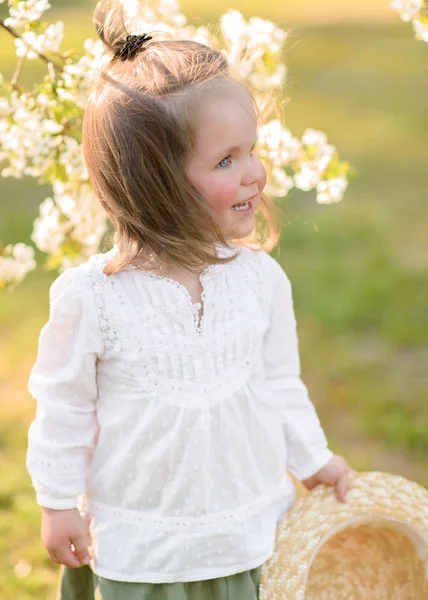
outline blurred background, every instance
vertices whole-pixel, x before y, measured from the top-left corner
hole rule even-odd
[[[288,70],[286,125],[298,137],[308,127],[324,131],[343,159],[351,162],[356,172],[341,204],[317,206],[314,194],[292,191],[285,201],[286,213],[280,247],[275,254],[292,280],[300,343],[302,374],[334,451],[343,454],[356,470],[383,470],[401,474],[428,487],[428,200],[426,188],[428,181],[428,44],[414,40],[411,25],[402,23],[385,0],[360,0],[356,3],[337,0],[243,0],[206,2],[182,0],[183,10],[193,23],[215,22],[229,7],[240,10],[245,17],[256,16],[270,19],[291,31],[285,57]],[[8,600],[53,599],[59,567],[51,563],[40,541],[40,513],[25,465],[27,427],[35,415],[35,402],[27,392],[27,379],[36,356],[38,335],[48,316],[48,287],[56,276],[39,267],[13,293],[0,295],[0,597]],[[22,180],[1,179],[0,238],[4,243],[28,242],[39,204],[51,191],[28,177]],[[53,8],[44,15],[49,21],[64,20],[66,33],[63,48],[81,48],[83,40],[93,36],[91,14],[95,0],[51,1]],[[0,30],[0,73],[10,79],[16,64],[12,37]],[[21,82],[39,78],[46,72],[44,63],[29,60]]]

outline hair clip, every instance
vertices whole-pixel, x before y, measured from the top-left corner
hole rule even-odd
[[[119,59],[125,61],[134,58],[142,46],[147,42],[152,39],[152,36],[145,34],[137,35],[139,34],[132,34],[127,36],[125,43],[121,46],[112,59]]]

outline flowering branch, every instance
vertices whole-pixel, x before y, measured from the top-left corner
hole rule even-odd
[[[22,69],[23,65],[25,61],[25,57],[23,56],[18,59],[17,67],[16,68],[11,80],[11,86],[15,89],[17,89],[17,85]]]
[[[59,65],[50,59],[42,53],[32,48],[32,51],[42,60],[49,65],[52,65],[53,68],[60,73],[64,72],[63,71],[63,67]],[[3,19],[0,19],[0,26],[2,27],[18,40],[22,40],[22,36],[17,33],[13,28],[6,25]]]
[[[98,80],[107,56],[102,41],[85,40],[83,55],[70,51],[61,54],[59,49],[63,36],[63,22],[50,25],[40,22],[40,17],[50,6],[48,0],[8,0],[10,17],[0,22],[1,26],[14,36],[18,64],[10,84],[6,86],[0,74],[0,163],[6,163],[0,172],[0,176],[20,178],[25,175],[52,186],[52,195],[41,203],[39,216],[35,221],[31,239],[47,257],[44,267],[63,271],[86,260],[98,250],[100,242],[107,229],[107,218],[90,185],[81,147],[81,125],[88,92]],[[239,11],[230,10],[221,17],[216,35],[206,28],[189,25],[176,0],[150,0],[146,2],[128,0],[123,4],[125,25],[128,32],[156,31],[156,39],[190,39],[220,49],[225,53],[233,74],[247,83],[262,108],[267,91],[282,91],[287,72],[283,60],[283,50],[288,34],[269,21],[254,17],[246,21]],[[259,153],[265,164],[269,175],[268,190],[277,199],[284,198],[293,187],[305,190],[315,189],[318,203],[339,202],[347,187],[348,163],[340,161],[336,150],[323,132],[307,129],[300,140],[271,115],[267,122],[261,127]],[[21,244],[4,248],[0,244],[0,288],[10,289],[35,267],[34,248]],[[49,73],[30,90],[19,90],[17,84],[24,60],[42,59],[48,66]],[[23,33],[17,33],[16,28],[23,28]]]

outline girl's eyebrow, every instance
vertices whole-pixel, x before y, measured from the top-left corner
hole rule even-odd
[[[222,155],[227,155],[232,153],[240,149],[240,146],[234,146],[230,147],[221,152]]]
[[[230,147],[221,152],[217,153],[222,156],[226,156],[240,150],[243,146],[235,146],[237,145]],[[255,146],[258,140],[258,138],[257,136],[252,146],[252,148]]]

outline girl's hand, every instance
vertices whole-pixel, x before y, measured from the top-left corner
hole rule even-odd
[[[336,488],[337,495],[339,502],[346,502],[346,498],[349,487],[349,474],[353,472],[346,460],[342,457],[335,454],[327,464],[311,477],[302,481],[306,489],[310,490],[320,484],[332,486]]]
[[[91,539],[89,531],[89,519],[82,518],[77,508],[66,510],[55,510],[42,507],[42,516],[41,537],[42,541],[48,552],[51,559],[54,563],[61,564],[71,568],[77,568],[89,564],[91,558],[89,548],[91,544]],[[71,547],[72,543],[74,546],[74,551]]]

